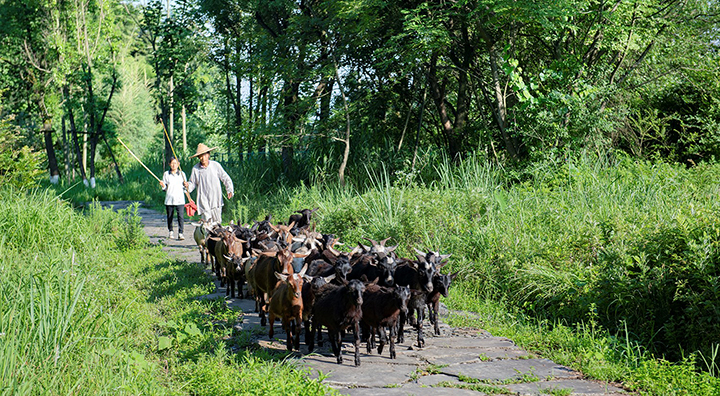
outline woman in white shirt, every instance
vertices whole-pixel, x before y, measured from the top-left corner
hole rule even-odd
[[[172,239],[174,236],[172,223],[174,212],[177,212],[178,228],[178,240],[183,240],[184,223],[183,210],[185,202],[183,185],[186,180],[186,175],[179,168],[179,162],[176,158],[172,158],[170,162],[170,170],[165,172],[163,176],[163,181],[160,182],[162,188],[166,193],[165,202],[167,217],[167,222],[169,233],[169,239]]]

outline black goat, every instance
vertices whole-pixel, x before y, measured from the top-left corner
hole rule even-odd
[[[304,209],[295,212],[299,214],[293,214],[289,216],[288,224],[294,223],[296,228],[302,228],[307,227],[310,223],[311,218],[312,214],[320,208],[316,208],[311,210],[309,209]]]
[[[433,278],[433,291],[427,294],[426,299],[426,304],[428,308],[429,320],[434,326],[434,331],[435,335],[440,335],[438,316],[439,302],[440,296],[447,297],[451,282],[455,279],[459,272],[456,272],[450,275],[437,273]]]
[[[355,366],[360,366],[359,346],[360,342],[359,335],[359,325],[362,315],[363,294],[365,287],[363,283],[357,280],[353,280],[344,286],[327,285],[321,288],[315,302],[312,312],[313,331],[324,325],[327,329],[332,348],[338,364],[342,364],[341,343],[341,331],[351,328],[353,332],[355,348]],[[311,352],[314,348],[314,334],[311,334],[309,348]]]
[[[422,256],[418,256],[419,261],[397,266],[395,273],[395,281],[397,285],[408,286],[411,290],[411,295],[408,305],[408,315],[401,314],[398,332],[398,343],[404,342],[404,324],[410,317],[410,322],[417,329],[418,335],[418,347],[424,347],[424,341],[423,330],[424,310],[428,294],[433,291],[433,286],[432,279],[436,272],[435,266],[427,262]],[[417,312],[417,318],[413,315]]]
[[[312,309],[314,305],[316,297],[319,292],[321,287],[329,283],[336,275],[332,275],[327,277],[318,276],[314,277],[306,275],[302,290],[303,308],[303,322],[305,330],[305,341],[307,346],[311,345],[310,338],[312,334],[310,327],[310,320],[312,316]]]
[[[374,337],[377,332],[379,336],[378,354],[382,354],[383,347],[389,338],[390,347],[390,359],[396,359],[395,341],[397,326],[401,312],[407,313],[407,303],[410,296],[410,288],[403,286],[392,287],[394,288],[380,286],[373,284],[368,284],[363,295],[362,316],[361,325],[363,333],[366,337],[367,351],[369,354],[374,346]],[[384,332],[387,326],[390,330],[388,335]]]

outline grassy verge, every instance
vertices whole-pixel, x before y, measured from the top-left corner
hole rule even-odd
[[[621,158],[583,158],[546,163],[516,174],[470,157],[458,164],[439,161],[432,172],[425,168],[423,177],[367,172],[366,188],[319,186],[260,188],[246,171],[230,174],[236,182],[237,198],[227,204],[227,218],[248,222],[272,212],[274,221],[284,221],[294,210],[317,207],[317,230],[338,234],[348,250],[365,236],[378,240],[391,236],[401,255],[412,257],[414,247],[454,254],[447,270],[461,272],[448,303],[456,308],[488,313],[479,324],[496,335],[507,336],[531,350],[582,371],[595,378],[621,382],[649,394],[720,394],[718,381],[720,326],[720,239],[719,166],[706,164],[691,168],[659,163],[637,162]]]
[[[294,368],[283,354],[275,356],[245,348],[248,342],[232,330],[241,312],[228,309],[222,301],[198,299],[212,290],[212,284],[200,267],[183,262],[170,261],[160,249],[146,246],[146,240],[131,209],[122,216],[94,207],[84,217],[51,194],[1,190],[0,195],[0,223],[6,231],[0,242],[0,394],[158,394],[280,394],[292,392],[298,394],[326,394],[330,392],[316,381],[306,379],[303,371]]]

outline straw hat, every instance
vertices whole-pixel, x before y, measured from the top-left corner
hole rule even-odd
[[[190,158],[193,158],[212,151],[218,149],[218,147],[209,148],[209,147],[202,143],[199,143],[197,147],[196,152],[194,155],[190,156]]]

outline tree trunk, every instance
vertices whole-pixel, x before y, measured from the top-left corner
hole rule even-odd
[[[74,172],[71,168],[70,153],[69,146],[69,142],[67,137],[66,122],[66,117],[67,116],[63,115],[62,120],[62,129],[63,149],[63,153],[65,160],[65,174],[67,179],[74,179]]]
[[[43,121],[43,129],[44,139],[48,160],[48,164],[50,175],[50,180],[53,184],[57,184],[59,180],[59,168],[57,162],[54,146],[53,145],[51,120],[48,118]]]
[[[300,118],[297,107],[298,103],[299,88],[300,84],[292,78],[288,78],[283,87],[283,115],[288,135],[294,134],[297,123]],[[294,162],[293,158],[294,152],[294,148],[290,139],[285,139],[282,148],[282,158],[283,172],[287,178],[291,180],[294,176]]]
[[[107,140],[106,136],[104,133],[102,137],[114,165],[114,168],[118,177],[119,183],[122,184],[124,183],[124,179],[121,172],[111,147]]]
[[[69,104],[67,109],[68,115],[68,119],[70,123],[71,134],[72,136],[75,154],[78,166],[83,182],[86,182],[87,178],[84,166],[83,165],[82,155],[81,151],[77,132],[76,125],[72,109]],[[68,88],[64,88],[65,92]]]
[[[415,168],[416,161],[419,144],[419,138],[422,127],[423,120],[424,110],[426,104],[428,87],[428,82],[426,82],[423,94],[421,105],[419,110],[418,123],[416,134],[413,156],[411,167],[413,171]]]
[[[345,186],[345,169],[348,161],[350,149],[350,136],[351,134],[349,109],[343,87],[341,81],[339,73],[337,61],[333,54],[333,62],[335,69],[335,75],[340,89],[341,96],[343,100],[344,107],[346,119],[346,130],[344,142],[344,147],[343,158],[341,164],[339,168],[339,181],[341,186]]]

